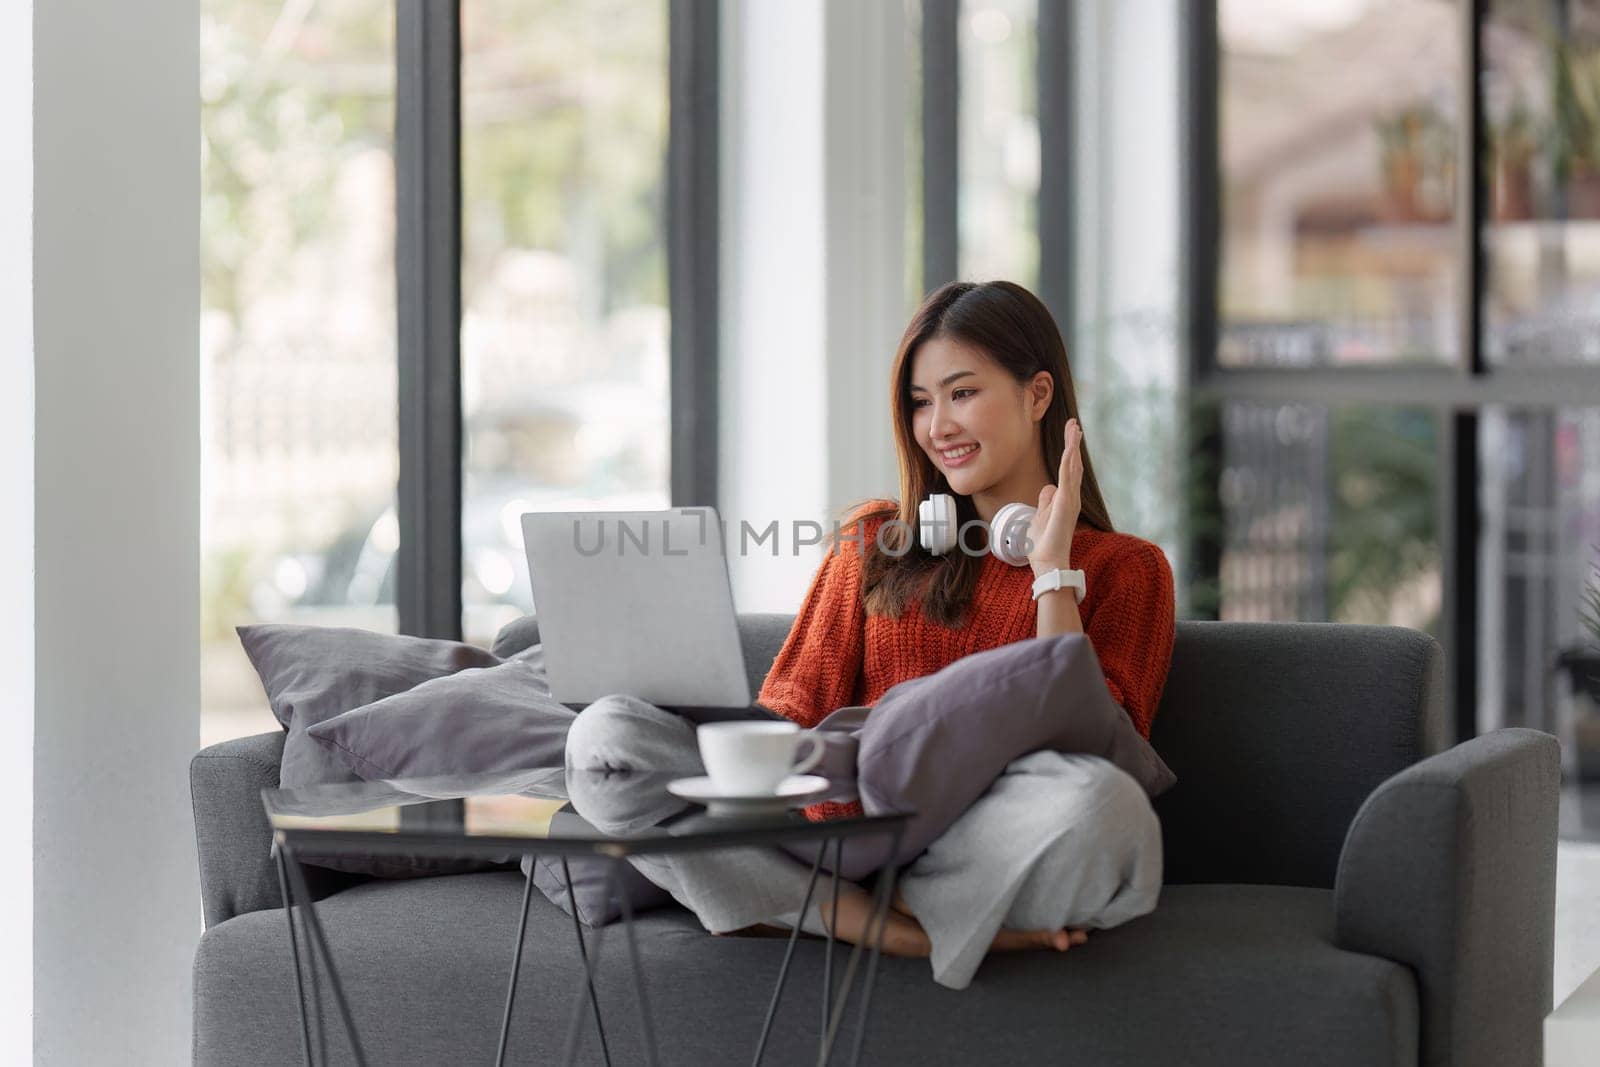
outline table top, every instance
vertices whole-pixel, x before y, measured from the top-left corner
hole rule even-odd
[[[538,853],[624,855],[641,852],[678,852],[810,838],[889,833],[905,823],[910,813],[895,813],[811,822],[800,811],[734,818],[707,815],[702,807],[667,793],[666,784],[685,774],[579,771],[554,768],[490,774],[355,782],[261,791],[276,843],[322,854],[434,855],[507,860]],[[846,802],[858,799],[853,783],[835,782],[827,793],[809,802]]]

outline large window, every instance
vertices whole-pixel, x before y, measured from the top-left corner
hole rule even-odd
[[[1188,47],[1197,130],[1216,120],[1216,137],[1193,140],[1205,163],[1192,194],[1190,235],[1203,251],[1206,219],[1222,218],[1215,261],[1197,260],[1199,390],[1220,406],[1197,466],[1215,471],[1213,543],[1219,614],[1229,618],[1397,622],[1435,633],[1448,649],[1456,724],[1463,733],[1517,724],[1553,731],[1568,741],[1569,769],[1582,759],[1600,768],[1600,716],[1584,717],[1573,697],[1573,657],[1584,652],[1583,591],[1600,565],[1600,261],[1600,0],[1493,0],[1482,6],[1427,0],[1288,5],[1222,0],[1196,7]]]
[[[1219,91],[1223,240],[1218,361],[1223,364],[1293,366],[1409,361],[1448,362],[1457,355],[1458,259],[1453,224],[1456,213],[1456,148],[1463,109],[1459,98],[1461,5],[1450,0],[1352,0],[1316,5],[1222,0],[1217,9],[1221,54]]]
[[[464,637],[488,645],[500,625],[533,607],[519,521],[523,511],[587,508],[652,509],[668,506],[669,317],[665,219],[668,94],[667,4],[663,0],[530,4],[516,0],[468,0],[463,4],[462,121],[463,230],[461,355],[465,442],[462,516]]]
[[[391,631],[396,625],[390,570],[399,535],[392,504],[397,475],[394,268],[394,18],[392,0],[326,0],[316,5],[263,0],[204,0],[201,6],[202,178],[202,740],[206,743],[274,727],[261,687],[240,646],[233,627],[259,621],[315,622]]]

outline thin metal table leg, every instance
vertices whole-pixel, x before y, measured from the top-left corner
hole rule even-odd
[[[282,851],[287,854],[288,867],[296,892],[305,899],[305,913],[306,923],[311,935],[309,941],[321,954],[327,965],[330,982],[351,1046],[358,1067],[365,1067],[366,1062],[331,952],[316,914],[310,891],[298,862],[289,848],[283,846]],[[308,951],[308,958],[312,958],[312,953]]]
[[[533,867],[534,857],[529,856],[524,858],[529,864],[525,879],[525,887],[522,900],[517,935],[497,1049],[496,1067],[503,1067],[508,1035],[520,970],[520,966],[533,881]]]
[[[302,1037],[303,1056],[306,1067],[312,1067],[312,1061],[304,983],[301,972],[299,948],[293,921],[293,900],[289,888],[285,857],[275,842],[271,851],[276,862],[286,921],[291,947]]]
[[[888,907],[892,907],[892,902],[897,874],[897,866],[892,857],[883,877],[887,882],[884,898],[888,905],[883,912],[883,922],[878,938],[872,944],[858,1019],[858,1026],[851,1059],[852,1066],[859,1064],[864,1047],[871,999],[875,985],[876,972],[881,953],[881,943],[886,932],[888,917]],[[899,856],[902,832],[896,832],[890,857]]]
[[[585,947],[578,912],[574,889],[567,857],[562,855],[562,871],[572,918],[575,936],[577,940],[580,954],[585,957],[588,994],[593,1011],[597,1031],[605,1063],[610,1067],[609,1051],[600,1011],[597,994],[592,975],[587,969],[587,951]]]
[[[827,1027],[818,1063],[820,1067],[826,1067],[849,994],[863,948],[870,943],[872,955],[876,957],[887,926],[888,905],[892,892],[892,877],[884,876],[875,889],[874,910],[868,922],[862,942],[858,942],[851,953]],[[898,854],[898,838],[894,852]]]
[[[594,970],[598,963],[601,946],[606,927],[602,925],[596,929],[593,936],[592,953],[586,950],[580,926],[576,918],[576,907],[571,888],[570,872],[568,874],[569,904],[573,905],[574,927],[580,955],[584,964],[591,1002],[598,1009],[597,1002],[594,998]],[[572,1064],[575,1060],[585,997],[581,995],[574,1003],[564,1046],[563,1064]],[[614,887],[620,892],[620,884],[615,876],[615,868],[609,868],[603,889],[604,899],[609,899]],[[603,1044],[607,1065],[610,1066],[609,1053]]]
[[[827,925],[827,935],[821,1004],[821,1031],[824,1036],[828,1028],[832,978],[834,969],[833,962],[834,946],[836,938],[837,916],[839,897],[839,870],[842,865],[843,838],[834,838],[834,857],[831,874],[831,910]],[[828,841],[824,840],[822,850],[826,852]]]
[[[774,991],[769,1004],[752,1063],[752,1067],[759,1067],[786,980],[794,950],[813,896],[823,856],[826,850],[826,842],[823,842],[814,861],[805,895],[800,908],[798,919],[792,930]]]
[[[639,1012],[643,1039],[646,1052],[646,1062],[652,1067],[657,1067],[657,1044],[655,1039],[637,945],[631,904],[625,892],[619,892],[618,896],[620,901],[631,963],[631,968]],[[614,862],[619,864],[627,862],[624,858],[617,858]]]

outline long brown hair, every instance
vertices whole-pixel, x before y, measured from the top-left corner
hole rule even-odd
[[[1043,303],[1025,288],[1007,281],[984,283],[952,282],[930,294],[912,317],[900,342],[892,368],[891,397],[899,471],[900,502],[864,501],[847,508],[841,526],[853,533],[856,523],[882,517],[900,520],[883,527],[881,549],[875,538],[863,544],[863,592],[868,613],[898,617],[917,597],[923,597],[923,614],[931,621],[950,627],[960,626],[974,591],[984,558],[961,550],[936,557],[921,547],[918,537],[918,504],[932,493],[950,493],[956,500],[958,525],[980,517],[970,497],[953,493],[946,478],[916,442],[910,393],[912,364],[919,346],[935,337],[945,337],[984,351],[1023,385],[1043,369],[1055,379],[1051,400],[1040,425],[1044,464],[1053,481],[1063,454],[1067,421],[1079,412],[1065,346],[1056,323]],[[1099,530],[1114,531],[1085,444],[1079,443],[1083,469],[1080,519]]]

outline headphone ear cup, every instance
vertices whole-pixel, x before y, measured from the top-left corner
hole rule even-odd
[[[1028,565],[1028,551],[1031,547],[1028,540],[1028,529],[1036,513],[1037,508],[1024,503],[1014,502],[1005,505],[997,512],[990,526],[990,547],[995,556],[1013,566]]]
[[[919,504],[919,542],[925,550],[936,556],[942,556],[953,549],[957,542],[956,510],[954,497],[948,494],[933,494]]]

